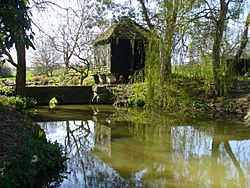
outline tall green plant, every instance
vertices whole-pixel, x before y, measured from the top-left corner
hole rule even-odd
[[[149,106],[153,106],[157,105],[157,88],[159,88],[160,84],[160,77],[159,73],[160,69],[159,56],[159,40],[156,35],[152,35],[148,38],[148,42],[146,56],[146,73],[147,93],[147,100],[146,105]]]

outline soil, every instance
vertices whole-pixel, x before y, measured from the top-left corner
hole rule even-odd
[[[7,164],[12,160],[14,156],[12,154],[13,150],[16,148],[20,147],[27,138],[27,136],[31,135],[32,131],[36,125],[30,120],[24,112],[20,112],[14,109],[14,108],[3,106],[0,102],[0,167]]]
[[[250,80],[247,80],[243,81],[237,81],[235,84],[234,88],[232,89],[227,97],[219,98],[217,102],[214,107],[215,107],[214,113],[217,117],[226,116],[232,116],[237,118],[241,120],[244,120],[244,118],[250,109]]]

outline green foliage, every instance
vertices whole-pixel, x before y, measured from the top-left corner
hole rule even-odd
[[[30,80],[33,76],[32,72],[30,71],[26,71],[26,80]]]
[[[115,100],[114,105],[117,106],[127,106],[128,104],[128,96],[131,89],[132,88],[128,85],[121,84],[117,86],[116,86],[113,92],[114,96],[115,96]]]
[[[31,30],[31,20],[29,14],[29,8],[27,5],[28,1],[24,0],[19,0],[17,1],[1,1],[0,14],[0,36],[3,36],[0,40],[1,46],[1,48],[5,48],[10,49],[14,44],[18,44],[23,43],[28,47],[30,46],[33,47],[31,40],[33,40],[33,36],[34,34]]]
[[[225,107],[225,111],[229,113],[234,112],[237,106],[236,102],[232,100],[228,100],[226,103],[224,109]]]
[[[203,101],[198,98],[203,98],[209,96],[204,94],[208,92],[206,87],[203,86],[205,85],[202,80],[191,77],[187,77],[174,74],[173,74],[171,78],[169,81],[164,83],[164,87],[159,86],[159,90],[161,90],[161,92],[156,93],[155,103],[154,103],[153,107],[158,106],[159,106],[171,111],[175,110],[180,111],[187,110],[194,107],[199,108],[203,110],[208,110],[208,106],[204,104],[205,105],[201,105],[201,101]],[[145,101],[147,106],[153,106],[146,103],[149,101]],[[197,101],[200,100],[200,102]]]
[[[193,104],[193,108],[194,107],[198,109],[202,109],[201,110],[205,111],[209,110],[209,107],[204,101],[200,100],[196,99],[198,100],[194,100]]]
[[[114,105],[119,106],[134,106],[143,107],[146,103],[146,97],[147,93],[146,83],[133,83],[135,84],[122,85],[118,85],[115,89],[114,93],[115,97],[115,101]]]
[[[156,52],[159,47],[157,38],[151,37],[147,48],[146,67],[146,72],[147,94],[146,106],[151,107],[149,106],[155,107],[157,106],[165,108],[169,110],[184,110],[192,107],[194,102],[199,95],[209,94],[211,90],[211,84],[213,81],[213,75],[211,59],[209,55],[203,55],[202,59],[202,63],[192,63],[185,65],[178,65],[174,66],[172,71],[173,73],[169,79],[163,82],[160,76],[159,54]],[[206,109],[205,105],[203,108]]]
[[[57,169],[63,169],[66,158],[67,157],[63,156],[62,147],[57,143],[47,142],[44,136],[40,137],[37,133],[36,135],[26,141],[21,147],[16,149],[13,154],[15,158],[9,165],[5,166],[1,166],[2,172],[0,179],[0,187],[34,187],[39,176],[43,175],[50,170]]]
[[[13,87],[11,87],[3,86],[5,87],[1,87],[0,90],[0,95],[11,96],[15,95],[15,91]]]
[[[202,62],[200,63],[196,63],[194,62],[189,64],[183,65],[178,65],[173,67],[173,71],[175,74],[190,78],[197,80],[201,80],[203,81],[203,85],[202,86],[206,93],[208,93],[209,92],[211,88],[211,84],[213,83],[213,76],[212,61],[210,55],[204,54],[202,57]]]
[[[12,106],[18,110],[21,110],[29,108],[35,107],[37,103],[35,99],[27,97],[22,97],[18,96],[16,97],[2,97],[0,98],[0,102],[5,105],[9,105]]]
[[[249,71],[245,73],[243,77],[246,79],[250,79],[250,71]]]
[[[93,77],[94,76],[90,76],[88,77],[83,80],[83,84],[81,85],[86,86],[94,86],[95,84]]]
[[[146,74],[147,92],[147,100],[146,105],[149,106],[157,106],[159,98],[158,99],[160,92],[159,93],[160,83],[160,74],[159,76],[160,71],[159,50],[159,39],[154,35],[150,35],[152,36],[148,37],[148,42],[146,51],[146,55],[145,70]]]
[[[132,84],[131,87],[132,87],[130,91],[129,89],[128,98],[128,104],[131,106],[138,106],[143,107],[146,103],[146,98],[147,94],[146,93],[147,89],[146,87],[146,83],[134,83],[136,84]]]

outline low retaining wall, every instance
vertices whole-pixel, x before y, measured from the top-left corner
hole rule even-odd
[[[60,102],[58,103],[67,104],[87,104],[92,103],[93,95],[92,87],[90,86],[69,86],[65,87],[61,86],[48,87],[44,86],[45,87],[26,87],[25,90],[25,96],[33,98],[37,100],[39,106],[40,105],[48,105],[50,100],[54,97]]]

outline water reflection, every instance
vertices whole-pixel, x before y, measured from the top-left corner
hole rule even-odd
[[[63,145],[69,158],[67,162],[68,173],[66,178],[61,185],[61,187],[169,187],[250,187],[250,130],[246,129],[239,125],[222,125],[221,122],[213,121],[206,123],[197,121],[194,123],[186,122],[186,125],[181,122],[169,120],[164,121],[160,124],[155,121],[148,124],[140,121],[134,121],[134,118],[128,119],[131,114],[127,113],[121,116],[114,118],[114,108],[109,113],[107,109],[95,109],[94,113],[87,120],[40,122],[40,126],[44,129],[48,138],[53,141],[55,140]]]

